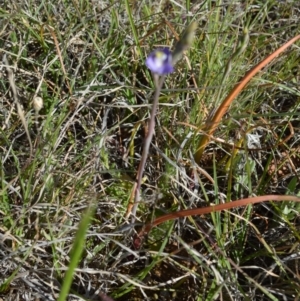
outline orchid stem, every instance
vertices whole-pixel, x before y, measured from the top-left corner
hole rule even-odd
[[[155,130],[155,118],[158,106],[159,100],[159,96],[165,79],[165,75],[163,75],[159,78],[158,74],[154,74],[155,90],[154,99],[150,116],[148,131],[147,135],[144,141],[143,151],[136,178],[136,182],[134,204],[131,212],[132,216],[131,223],[134,223],[136,218],[136,213],[140,199],[140,194],[141,184],[143,176],[146,160],[147,160],[150,146]]]

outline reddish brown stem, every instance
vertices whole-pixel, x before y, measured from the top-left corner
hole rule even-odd
[[[223,116],[227,111],[232,102],[253,77],[263,68],[269,63],[277,56],[294,43],[300,39],[300,35],[296,36],[283,45],[246,73],[246,74],[235,86],[219,107],[212,118],[207,121],[204,129],[205,135],[202,136],[197,150],[194,156],[197,163],[199,163],[205,148],[209,141],[211,136],[217,128]]]
[[[145,139],[143,151],[136,178],[136,183],[134,184],[133,191],[131,195],[131,199],[134,194],[134,204],[130,201],[127,208],[126,215],[126,219],[132,213],[132,223],[136,222],[135,221],[136,213],[137,209],[140,199],[140,192],[145,165],[148,157],[150,145],[155,131],[155,121],[156,113],[159,103],[159,95],[165,79],[165,75],[160,77],[156,74],[154,74],[154,78],[156,82],[156,86],[155,90],[154,99],[150,116],[148,131],[148,133]]]
[[[247,205],[259,203],[267,201],[289,201],[300,202],[300,198],[295,196],[279,195],[263,195],[265,196],[260,196],[247,198],[227,203],[202,208],[198,208],[183,210],[177,212],[173,212],[162,216],[156,219],[152,222],[147,224],[139,234],[140,238],[146,234],[154,227],[166,221],[173,220],[182,217],[186,217],[190,216],[206,214],[234,208]]]

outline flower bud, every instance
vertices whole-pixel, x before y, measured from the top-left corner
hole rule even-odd
[[[188,49],[192,44],[194,38],[195,32],[197,28],[197,24],[196,22],[192,22],[185,30],[181,36],[179,40],[176,44],[173,53],[173,58],[172,62],[173,66],[180,60],[182,56],[184,51]]]
[[[34,97],[33,102],[33,107],[36,113],[38,113],[43,107],[43,99],[40,97]]]

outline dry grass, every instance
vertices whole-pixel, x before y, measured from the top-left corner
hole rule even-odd
[[[229,110],[202,159],[200,169],[193,160],[199,137],[194,128],[201,128],[207,113],[218,106],[233,86],[246,71],[280,45],[299,32],[299,1],[202,1],[129,1],[126,11],[125,2],[95,1],[16,1],[3,1],[0,10],[0,65],[1,177],[0,226],[0,297],[4,300],[59,300],[62,286],[73,258],[72,247],[83,213],[94,203],[95,211],[86,234],[82,235],[83,254],[76,270],[68,300],[99,300],[107,294],[116,300],[294,300],[300,299],[299,272],[299,207],[294,203],[270,204],[170,222],[153,229],[140,249],[134,249],[134,229],[128,225],[124,217],[139,162],[153,91],[153,81],[143,61],[153,47],[171,44],[175,33],[180,33],[186,24],[194,18],[200,24],[192,51],[177,65],[177,71],[167,78],[160,100],[156,132],[145,171],[146,178],[142,188],[142,202],[139,207],[136,229],[148,221],[167,212],[219,203],[255,195],[270,194],[299,194],[300,155],[299,148],[299,46],[295,45],[252,81]],[[33,158],[30,158],[30,144],[23,121],[18,113],[8,77],[4,54],[14,75],[14,81],[33,147]],[[233,55],[247,25],[250,34],[248,43],[238,56]],[[43,108],[36,113],[32,103],[36,96],[43,98]],[[240,147],[232,150],[233,143]],[[230,63],[230,73],[225,72]]]

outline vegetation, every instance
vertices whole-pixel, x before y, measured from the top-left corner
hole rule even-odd
[[[296,200],[300,195],[300,172],[299,129],[300,95],[299,42],[295,42],[250,79],[217,122],[213,117],[226,98],[247,72],[285,43],[300,33],[299,17],[300,1],[217,1],[179,1],[42,0],[4,1],[0,8],[0,48],[1,52],[0,85],[1,156],[0,247],[0,300],[187,300],[232,300],[236,301],[300,300],[299,270],[300,244],[299,203],[290,201],[278,202],[279,196],[258,204],[232,208],[233,201],[270,195],[284,195],[283,200]],[[155,86],[152,75],[145,65],[146,58],[153,49],[174,45],[185,28],[193,22],[198,24],[193,44],[176,66],[174,72],[166,77],[159,99],[155,131],[143,175],[140,200],[133,225],[129,217],[144,140],[148,132],[148,123]],[[213,211],[208,214],[187,214],[178,219],[178,211],[222,204],[231,210]]]

